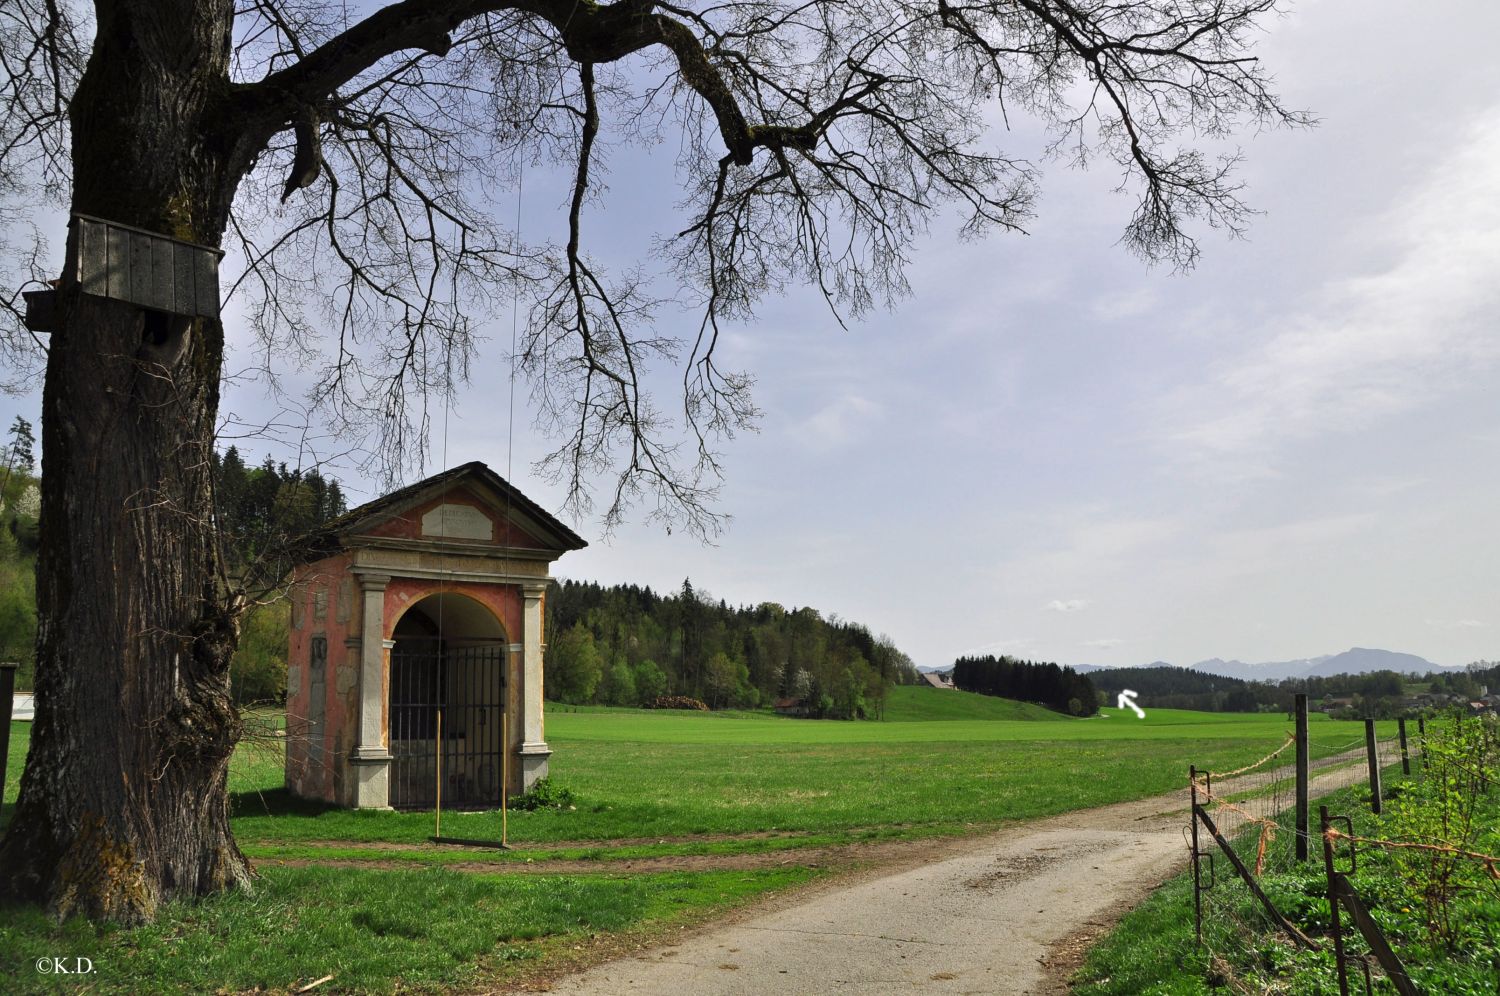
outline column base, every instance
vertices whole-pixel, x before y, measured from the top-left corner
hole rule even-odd
[[[348,759],[355,777],[353,806],[358,809],[392,810],[389,804],[389,772],[392,755],[383,747],[357,747]]]
[[[517,752],[521,767],[521,787],[523,792],[529,791],[538,780],[548,776],[548,760],[553,752],[546,742],[523,742]]]

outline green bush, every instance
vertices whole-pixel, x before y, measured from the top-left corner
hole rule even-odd
[[[509,808],[522,811],[533,811],[541,809],[564,809],[573,808],[574,796],[570,790],[553,782],[547,776],[538,780],[525,794],[510,797],[508,801]]]
[[[1425,737],[1425,771],[1395,798],[1386,827],[1396,840],[1441,845],[1462,850],[1474,850],[1485,827],[1484,810],[1488,785],[1500,778],[1500,770],[1491,744],[1492,736],[1485,722],[1469,720],[1440,727]],[[1455,951],[1459,936],[1456,899],[1486,887],[1487,868],[1451,850],[1411,849],[1394,850],[1393,857],[1402,879],[1423,905],[1429,941],[1449,951]]]
[[[242,625],[240,640],[230,665],[231,685],[236,703],[242,705],[257,703],[280,704],[285,702],[288,661],[290,608],[288,601],[282,601],[256,607],[249,612]]]

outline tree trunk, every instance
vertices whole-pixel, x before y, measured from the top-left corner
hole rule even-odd
[[[218,319],[185,319],[82,293],[69,273],[59,290],[60,325],[51,338],[43,400],[43,486],[38,584],[37,713],[17,808],[0,849],[0,894],[44,902],[56,917],[75,913],[123,922],[148,920],[163,900],[203,895],[248,882],[249,870],[228,829],[227,770],[241,724],[229,694],[228,664],[238,633],[221,578],[212,511],[211,468],[224,334]],[[235,186],[249,161],[233,142],[224,143],[213,111],[227,89],[230,0],[117,0],[100,3],[97,43],[72,107],[75,211],[214,246],[221,240]]]

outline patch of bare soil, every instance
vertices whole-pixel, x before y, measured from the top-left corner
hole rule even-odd
[[[626,859],[509,859],[444,863],[440,867],[462,872],[498,874],[502,873],[567,874],[612,872],[633,874],[679,871],[735,871],[796,866],[829,869],[868,865],[884,867],[906,859],[917,863],[933,859],[933,849],[925,845],[898,841],[879,841],[868,843],[734,854],[672,855]],[[292,859],[259,859],[256,865],[297,867],[310,865],[386,869],[412,868],[415,863],[403,860],[381,860],[296,858]],[[413,844],[373,849],[406,851],[421,849]],[[454,848],[483,854],[484,848]]]
[[[780,831],[761,831],[744,833],[724,833],[689,835],[518,842],[510,842],[509,849],[513,851],[542,850],[546,851],[580,849],[603,850],[652,845],[712,843],[776,839],[793,839],[812,836],[812,832]],[[433,845],[428,843],[374,841],[345,839],[299,841],[299,845],[311,847],[406,851],[430,849]],[[481,846],[445,845],[447,849],[483,851],[489,849]]]

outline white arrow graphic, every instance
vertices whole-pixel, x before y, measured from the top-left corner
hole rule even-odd
[[[1145,719],[1145,712],[1135,703],[1134,698],[1137,693],[1132,690],[1126,689],[1119,693],[1117,707],[1123,709],[1128,707],[1134,711],[1140,719]]]

